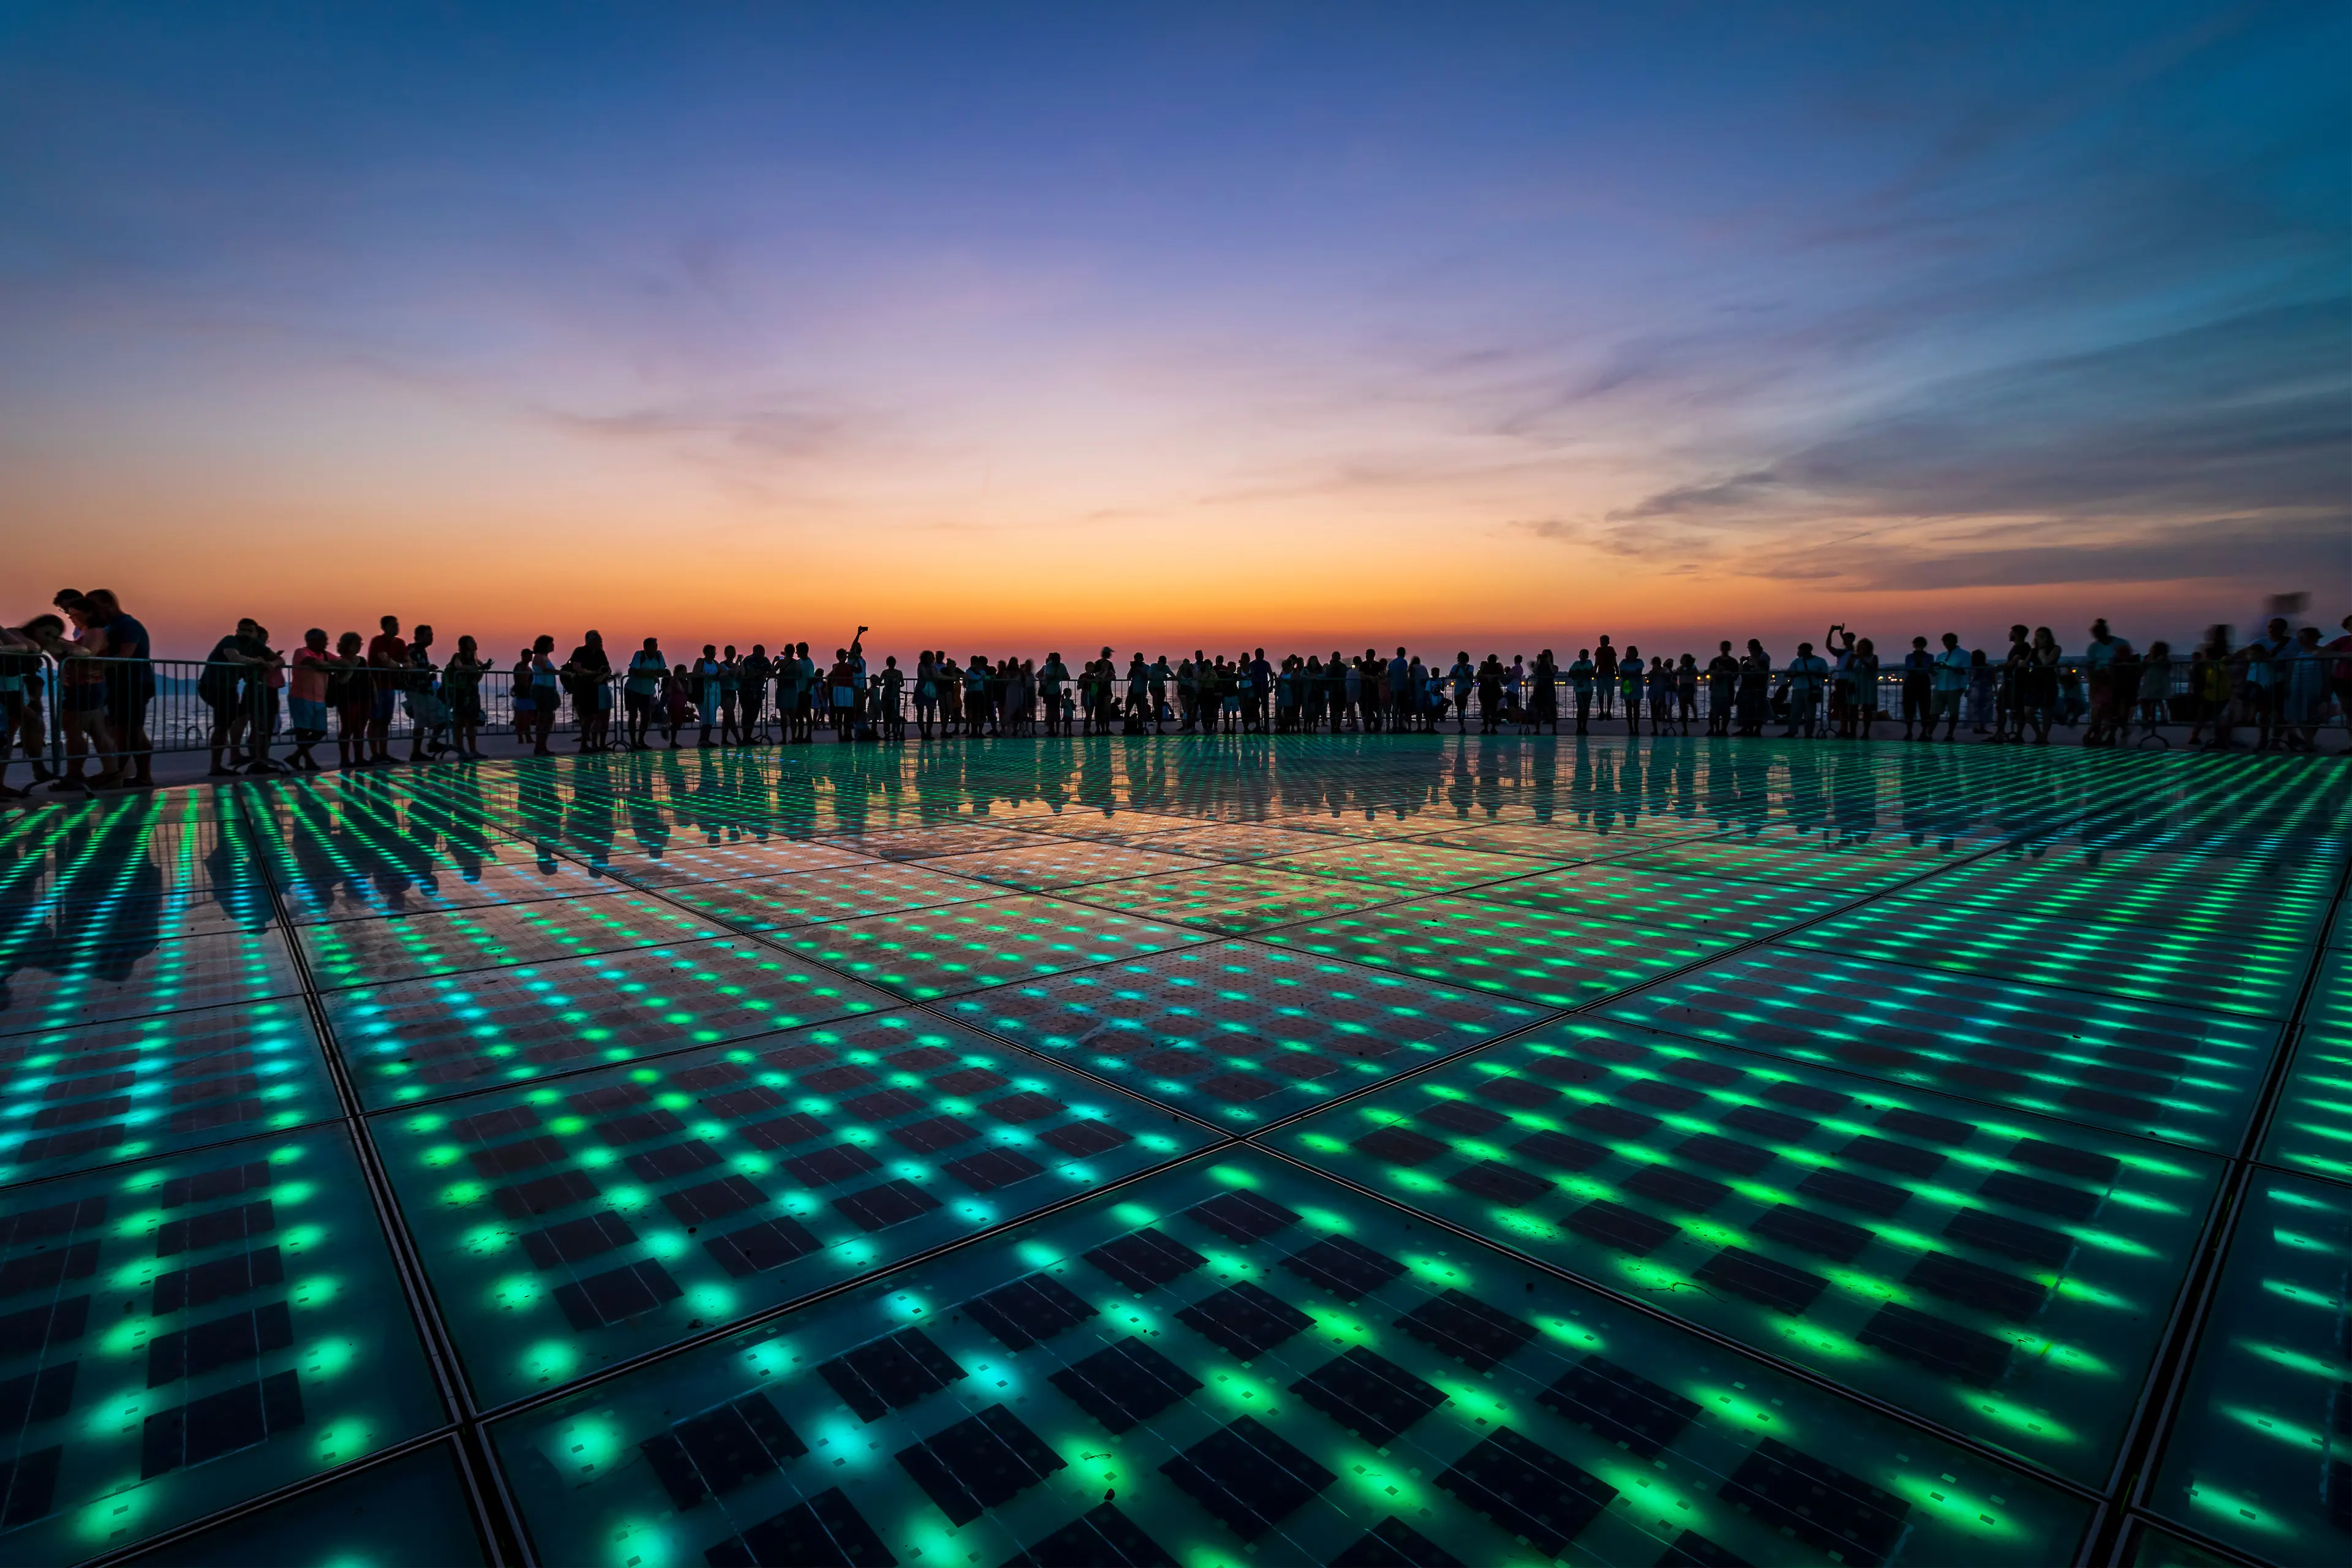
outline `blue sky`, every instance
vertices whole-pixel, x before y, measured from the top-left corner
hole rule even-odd
[[[535,588],[570,617],[750,626],[789,582],[796,612],[1025,640],[1112,620],[1141,635],[1528,634],[1595,622],[1709,637],[1727,616],[1810,629],[1826,609],[1968,630],[2111,606],[2173,634],[2294,588],[2352,607],[2352,18],[2343,5],[2045,6],[232,6],[11,5],[0,11],[0,519],[45,577],[83,575],[94,544],[168,614],[373,617],[379,598],[451,603],[500,636],[530,629],[446,563],[510,542],[553,544]],[[273,541],[268,574],[223,567],[223,530]],[[355,584],[337,540],[395,539]]]

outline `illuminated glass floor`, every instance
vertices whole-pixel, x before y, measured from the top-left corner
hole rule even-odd
[[[48,804],[0,827],[0,1562],[734,1564],[2264,1563],[2352,1561],[2352,784],[2326,763],[2000,748],[1516,738],[1168,738],[629,754]]]
[[[1274,1145],[1373,1192],[1649,1300],[1660,1309],[2087,1483],[2105,1475],[2179,1281],[2219,1187],[2221,1161],[1891,1085],[1605,1024],[1550,1026],[1294,1125]]]
[[[1929,1561],[2063,1561],[2084,1533],[2086,1504],[1884,1419],[1484,1247],[1402,1217],[1317,1174],[1246,1152],[1192,1163],[811,1310],[492,1426],[533,1541],[559,1562],[859,1563],[1413,1563],[1652,1562],[1890,1561],[1900,1545]]]

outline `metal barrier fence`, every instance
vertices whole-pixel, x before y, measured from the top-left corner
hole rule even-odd
[[[102,730],[85,736],[84,753],[105,758],[146,749],[160,753],[202,751],[261,734],[281,748],[289,743],[297,727],[289,674],[283,669],[206,665],[207,661],[158,658],[146,661],[96,658],[41,662],[38,669],[20,676],[10,755],[62,759],[72,752],[76,729],[85,727],[84,715],[94,714]],[[406,746],[417,737],[420,713],[429,732],[447,732],[460,718],[476,718],[472,727],[485,733],[514,732],[516,718],[510,670],[486,670],[470,682],[453,682],[443,670],[368,670],[369,688],[356,702],[329,701],[320,733],[330,747],[348,732],[376,728],[382,739]],[[552,732],[576,731],[578,705],[567,696]],[[148,746],[128,744],[124,720],[131,714],[143,722]],[[614,710],[622,706],[619,677],[608,683]],[[479,712],[462,704],[468,689]],[[88,744],[103,732],[104,746]]]
[[[19,674],[8,755],[61,763],[77,750],[100,760],[141,749],[167,753],[202,751],[233,738],[265,735],[278,748],[289,744],[295,727],[285,671],[221,666],[211,669],[201,660],[43,659],[37,670]],[[445,743],[466,719],[480,735],[513,735],[518,722],[513,671],[496,668],[459,681],[438,670],[374,670],[366,707],[329,705],[319,737],[330,748],[351,728],[363,731],[372,721],[385,745],[413,748],[422,721],[427,742]],[[607,712],[613,728],[625,733],[630,710],[624,673],[603,681],[575,680],[562,693],[549,733],[577,733],[583,713]],[[2176,729],[2193,721],[2192,665],[2176,661],[2160,723]],[[1880,723],[1903,721],[1904,675],[1880,669],[1874,703]],[[2063,681],[2054,721],[2070,725],[2083,721],[2087,681]],[[779,694],[772,679],[763,690],[758,710],[762,738],[782,732]],[[1596,690],[1592,721],[1623,722],[1623,700],[1612,691],[1605,702]],[[1690,718],[1693,722],[1712,721],[1714,685],[1702,676]],[[147,747],[130,743],[121,720],[133,713],[144,719]],[[1962,723],[1974,729],[1984,705],[1981,694],[1962,694]],[[898,711],[885,730],[908,720],[914,684],[910,675],[899,692]],[[1340,696],[1339,682],[1328,679],[1318,706],[1328,729],[1330,700]],[[1563,723],[1573,721],[1574,699],[1563,675],[1558,693]],[[2341,704],[2322,703],[2323,721],[2334,729],[2347,721]],[[1127,684],[1123,672],[1112,684],[1114,711],[1124,710]],[[656,695],[651,731],[666,734],[669,724]],[[1485,724],[1475,692],[1465,704],[1471,727]],[[826,725],[825,697],[820,679],[816,722]],[[682,728],[700,730],[700,713],[689,710]],[[1461,723],[1448,692],[1444,722]],[[2082,660],[2067,659],[2061,672],[2083,673]],[[1179,696],[1172,679],[1166,693],[1172,710]],[[1820,710],[1828,718],[1826,688]],[[1773,672],[1776,690],[1786,672]]]

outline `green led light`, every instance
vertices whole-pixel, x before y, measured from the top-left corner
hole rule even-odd
[[[1856,1078],[1772,1068],[1768,1059],[1580,1020],[1540,1029],[1302,1122],[1276,1136],[1278,1144],[1402,1202],[1919,1412],[2059,1471],[2089,1479],[2105,1473],[2126,1412],[2111,1392],[2116,1365],[2145,1368],[2170,1300],[2220,1177],[2219,1163],[2185,1156],[2126,1165],[2127,1140],[2014,1115],[1988,1118],[1964,1103]],[[2095,1226],[2121,1235],[2134,1249],[2084,1247],[2077,1235]]]
[[[1166,1476],[1160,1428],[1107,1431],[1048,1375],[1128,1335],[1199,1378],[1183,1405],[1201,1432],[1247,1415],[1334,1477],[1257,1546],[1265,1561],[1410,1556],[1416,1535],[1467,1563],[1528,1552],[1443,1478],[1505,1428],[1575,1467],[1612,1501],[1539,1555],[1615,1561],[1885,1555],[1733,1481],[1819,1462],[1900,1513],[1906,1558],[2039,1562],[2077,1553],[2076,1516],[2020,1472],[1966,1458],[1510,1258],[1537,1258],[2065,1476],[2104,1485],[2123,1412],[2173,1407],[2143,1381],[2213,1196],[2217,1155],[2236,1152],[2326,926],[2347,851],[2343,775],[2282,758],[2257,792],[2201,757],[2054,750],[1318,735],[945,743],[596,756],[94,800],[0,820],[1,1018],[0,1222],[87,1180],[110,1184],[88,1289],[149,1307],[91,1327],[54,1508],[26,1513],[47,1416],[26,1427],[7,1503],[31,1554],[79,1559],[421,1431],[384,1379],[409,1354],[374,1220],[320,1125],[353,1089],[475,1402],[558,1396],[495,1433],[509,1468],[563,1489],[522,1499],[536,1551],[621,1567],[688,1564],[835,1487],[904,1562],[1087,1552],[1055,1535],[1114,1494],[1125,1519],[1180,1562],[1234,1561],[1245,1542]],[[2312,990],[2260,1160],[2322,1180],[2257,1184],[2147,1508],[2275,1561],[2334,1558],[2326,1480],[2284,1493],[2280,1464],[2334,1462],[2341,1296],[2340,1183],[2352,1180],[2345,921]],[[239,1207],[171,1185],[204,1160],[268,1166],[268,1230],[297,1342],[278,1353],[307,1391],[300,1431],[142,1482],[138,1432],[212,1383],[145,1386],[184,1216]],[[949,1404],[862,1420],[813,1371],[855,1335],[918,1328],[960,1345],[956,1417],[1013,1405],[1064,1468],[971,1523],[940,1513],[896,1456],[944,1429]],[[193,1562],[373,1556],[325,1510],[339,1494],[462,1521],[444,1450],[430,1447],[174,1547]],[[827,1405],[793,1423],[809,1454],[697,1503],[656,1485],[646,1443],[751,1387]],[[1293,1392],[1304,1372],[1354,1349],[1409,1369],[1446,1403],[1381,1453]],[[1546,1391],[1590,1355],[1692,1405],[1692,1447],[1646,1455]],[[1000,1345],[958,1310],[982,1283],[1045,1270],[1097,1312],[1049,1342]],[[1401,1325],[1403,1304],[1452,1291],[1528,1324],[1528,1348],[1480,1373]],[[1286,1344],[1230,1357],[1186,1314],[1244,1284],[1301,1314]],[[1082,1254],[1150,1227],[1203,1260],[1183,1284],[1110,1283]],[[1343,1300],[1283,1261],[1307,1235],[1395,1258],[1397,1279]],[[640,1355],[630,1372],[520,1461],[508,1435],[571,1406],[566,1383]],[[1208,1227],[1192,1208],[1219,1193],[1293,1215],[1267,1236]],[[838,1300],[687,1352],[668,1346],[840,1286]],[[1344,1189],[1228,1146],[1196,1168],[1185,1157],[1236,1136],[1350,1178]],[[1082,1194],[1173,1161],[1108,1205]]]

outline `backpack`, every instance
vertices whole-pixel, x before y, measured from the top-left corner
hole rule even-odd
[[[216,706],[230,700],[234,696],[238,678],[237,667],[215,659],[207,660],[197,684],[197,693],[203,700]]]

